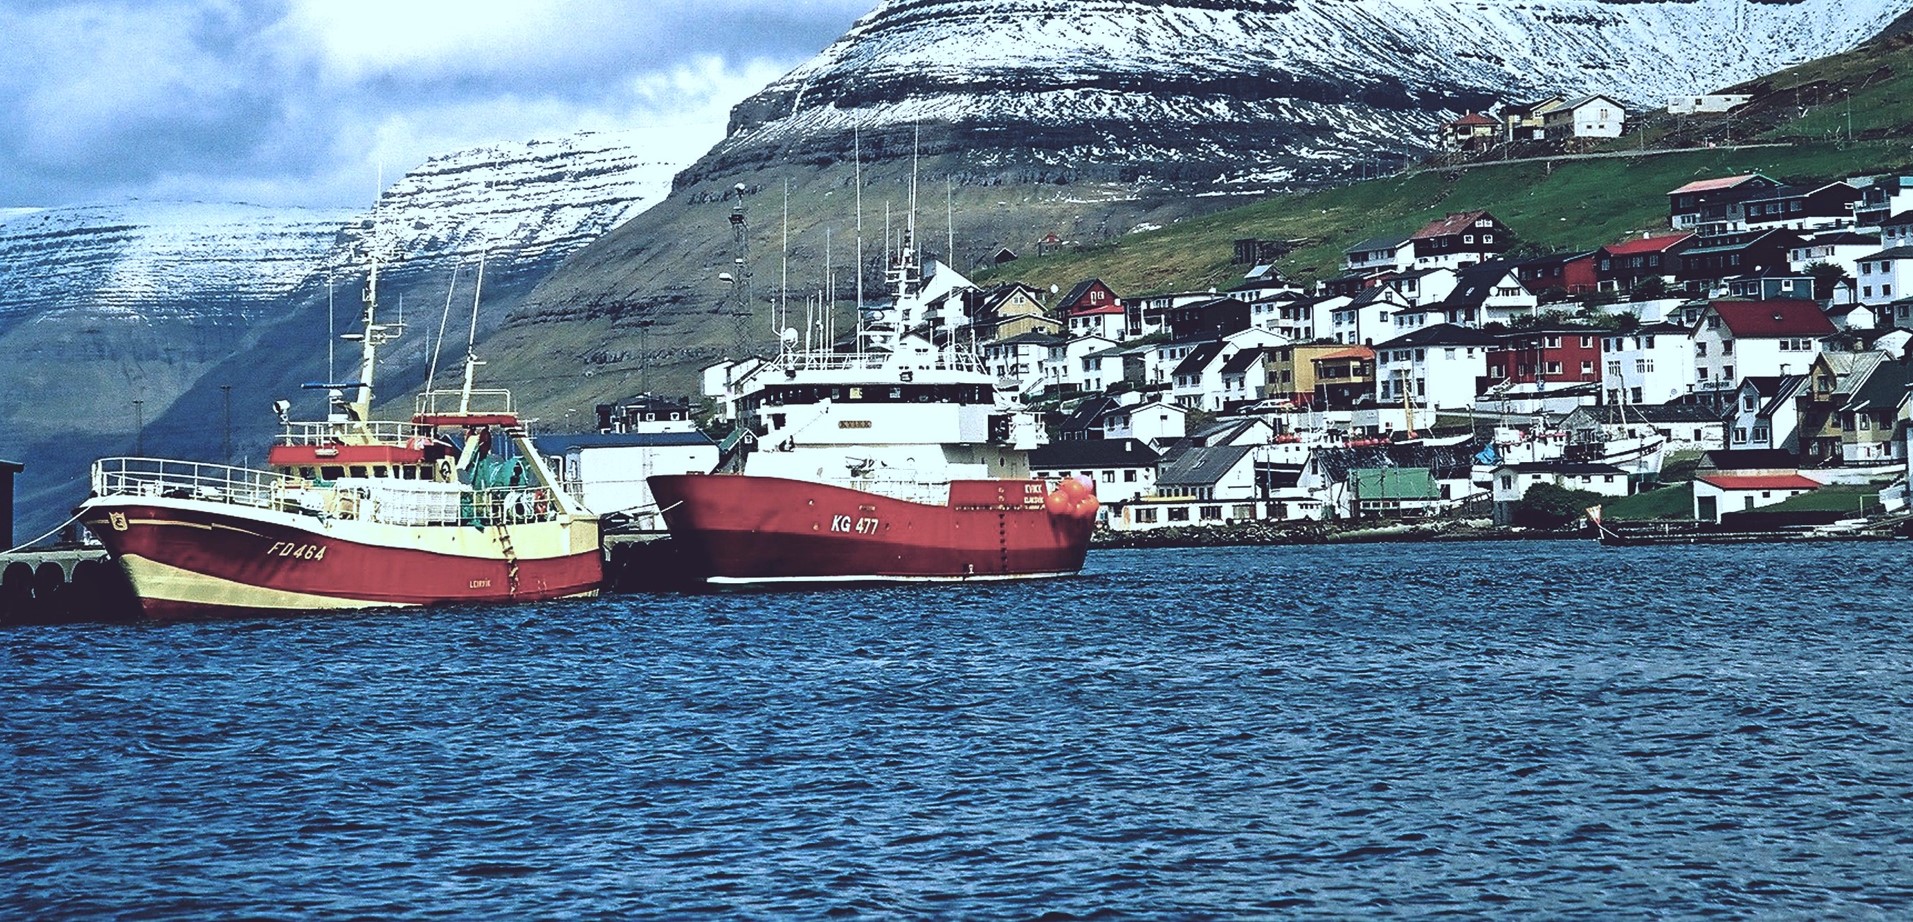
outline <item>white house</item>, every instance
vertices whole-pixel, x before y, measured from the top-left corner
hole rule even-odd
[[[1411,306],[1429,304],[1446,298],[1454,289],[1458,280],[1457,268],[1450,266],[1431,266],[1397,272],[1383,278],[1380,284],[1394,289]]]
[[[1566,489],[1597,493],[1605,496],[1624,497],[1631,493],[1630,478],[1626,471],[1613,465],[1555,460],[1549,461],[1504,464],[1493,469],[1490,474],[1495,524],[1507,525],[1512,523],[1516,506],[1534,485],[1545,483]]]
[[[1858,261],[1859,271],[1856,275],[1860,303],[1872,306],[1884,305],[1913,294],[1913,245],[1901,245],[1862,256]]]
[[[1062,390],[1099,391],[1104,389],[1102,359],[1091,362],[1084,361],[1090,356],[1108,352],[1117,346],[1113,340],[1097,335],[1084,335],[1064,340],[1055,340],[1049,344],[1042,366],[1043,375],[1042,388],[1054,388]]]
[[[1671,114],[1714,114],[1725,113],[1748,102],[1752,97],[1746,94],[1705,94],[1690,96],[1675,96],[1669,97],[1667,112]]]
[[[1040,391],[1045,382],[1044,368],[1051,346],[1059,342],[1059,338],[1045,333],[1032,332],[985,344],[982,348],[985,363],[1001,384],[1014,387],[1018,393],[1027,395]]]
[[[1789,271],[1798,274],[1805,274],[1810,266],[1822,263],[1837,266],[1845,270],[1850,277],[1857,278],[1859,274],[1858,264],[1861,259],[1881,251],[1880,235],[1859,233],[1849,230],[1837,230],[1815,234],[1806,238],[1798,245],[1789,250]]]
[[[1031,453],[1029,460],[1033,476],[1054,480],[1082,473],[1096,482],[1096,496],[1104,503],[1128,501],[1154,493],[1160,454],[1148,444],[1135,438],[1098,439],[1058,441],[1041,446]]]
[[[1185,437],[1188,408],[1159,399],[1109,410],[1103,416],[1103,434],[1105,439],[1135,438],[1154,446],[1163,446]]]
[[[1546,113],[1543,117],[1544,137],[1551,142],[1586,137],[1616,138],[1622,135],[1627,110],[1617,101],[1604,95],[1593,95],[1574,100]]]
[[[1196,345],[1174,369],[1171,378],[1171,397],[1184,406],[1212,411],[1222,410],[1225,401],[1223,371],[1226,362],[1245,349],[1286,344],[1286,338],[1266,330],[1251,328],[1230,334],[1220,340]]]
[[[1724,513],[1749,510],[1777,504],[1795,496],[1817,489],[1822,484],[1799,474],[1762,474],[1714,473],[1697,476],[1693,483],[1694,516],[1697,521],[1719,523]]]
[[[1496,337],[1479,329],[1443,324],[1421,328],[1375,346],[1376,359],[1377,399],[1384,404],[1408,404],[1425,409],[1472,409],[1479,380],[1487,374],[1487,352],[1497,344]]]
[[[1330,324],[1327,336],[1340,343],[1351,345],[1371,345],[1375,342],[1397,336],[1393,320],[1395,313],[1410,306],[1398,292],[1386,285],[1366,289],[1330,309]]]
[[[1345,270],[1352,272],[1376,269],[1404,269],[1413,264],[1414,256],[1412,241],[1407,235],[1396,235],[1370,238],[1344,250]]]
[[[1607,402],[1639,405],[1663,403],[1688,393],[1690,385],[1696,382],[1694,349],[1688,328],[1673,323],[1655,323],[1642,326],[1629,333],[1614,333],[1604,337],[1602,357],[1605,364],[1602,384]]]
[[[1727,443],[1725,447],[1733,450],[1776,449],[1799,453],[1798,430],[1800,415],[1795,402],[1802,394],[1808,379],[1804,368],[1797,373],[1775,377],[1758,376],[1744,377],[1734,394],[1726,429]]]
[[[1713,301],[1701,313],[1699,322],[1692,334],[1696,387],[1703,389],[1734,388],[1744,376],[1773,376],[1806,370],[1821,350],[1821,339],[1834,334],[1837,330],[1816,302],[1803,300],[1774,300],[1766,301]]]

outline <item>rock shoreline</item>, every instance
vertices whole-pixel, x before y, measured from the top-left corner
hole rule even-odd
[[[1587,538],[1587,533],[1580,529],[1553,531],[1494,525],[1489,520],[1439,520],[1368,527],[1356,527],[1312,521],[1274,522],[1248,522],[1209,526],[1180,526],[1132,532],[1116,532],[1100,528],[1092,536],[1090,548],[1098,550],[1117,549],[1284,545],[1442,541],[1562,539]]]

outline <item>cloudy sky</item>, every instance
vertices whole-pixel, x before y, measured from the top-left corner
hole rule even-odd
[[[0,208],[57,205],[133,197],[361,208],[372,200],[382,168],[387,183],[427,157],[490,142],[556,137],[580,130],[642,129],[662,161],[689,162],[721,138],[729,107],[829,44],[878,0],[3,0],[0,11]]]

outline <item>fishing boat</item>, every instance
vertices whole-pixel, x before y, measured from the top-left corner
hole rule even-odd
[[[473,388],[477,360],[468,343],[463,385],[450,391],[425,388],[407,421],[372,421],[377,349],[400,334],[402,326],[377,323],[378,264],[372,262],[365,290],[362,330],[342,337],[362,345],[357,381],[307,385],[328,395],[327,416],[315,422],[289,420],[290,402],[276,401],[283,431],[269,447],[266,469],[144,457],[105,457],[91,466],[91,493],[75,512],[126,574],[146,616],[157,619],[245,616],[286,611],[531,601],[596,595],[603,578],[598,519],[565,492],[535,451],[508,390]]]
[[[850,349],[799,345],[797,332],[786,327],[776,357],[751,371],[724,394],[752,435],[742,461],[726,473],[652,476],[650,486],[677,551],[706,583],[722,585],[824,582],[969,581],[1054,577],[1077,573],[1083,565],[1097,504],[1088,480],[1048,481],[1032,477],[1028,457],[1042,437],[1037,419],[1004,390],[974,350],[920,331],[927,307],[921,276],[907,236],[890,274],[895,296],[890,308],[863,315]]]

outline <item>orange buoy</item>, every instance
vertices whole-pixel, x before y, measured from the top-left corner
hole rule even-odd
[[[1045,498],[1045,507],[1053,515],[1061,516],[1070,514],[1075,502],[1061,489],[1050,492]]]

